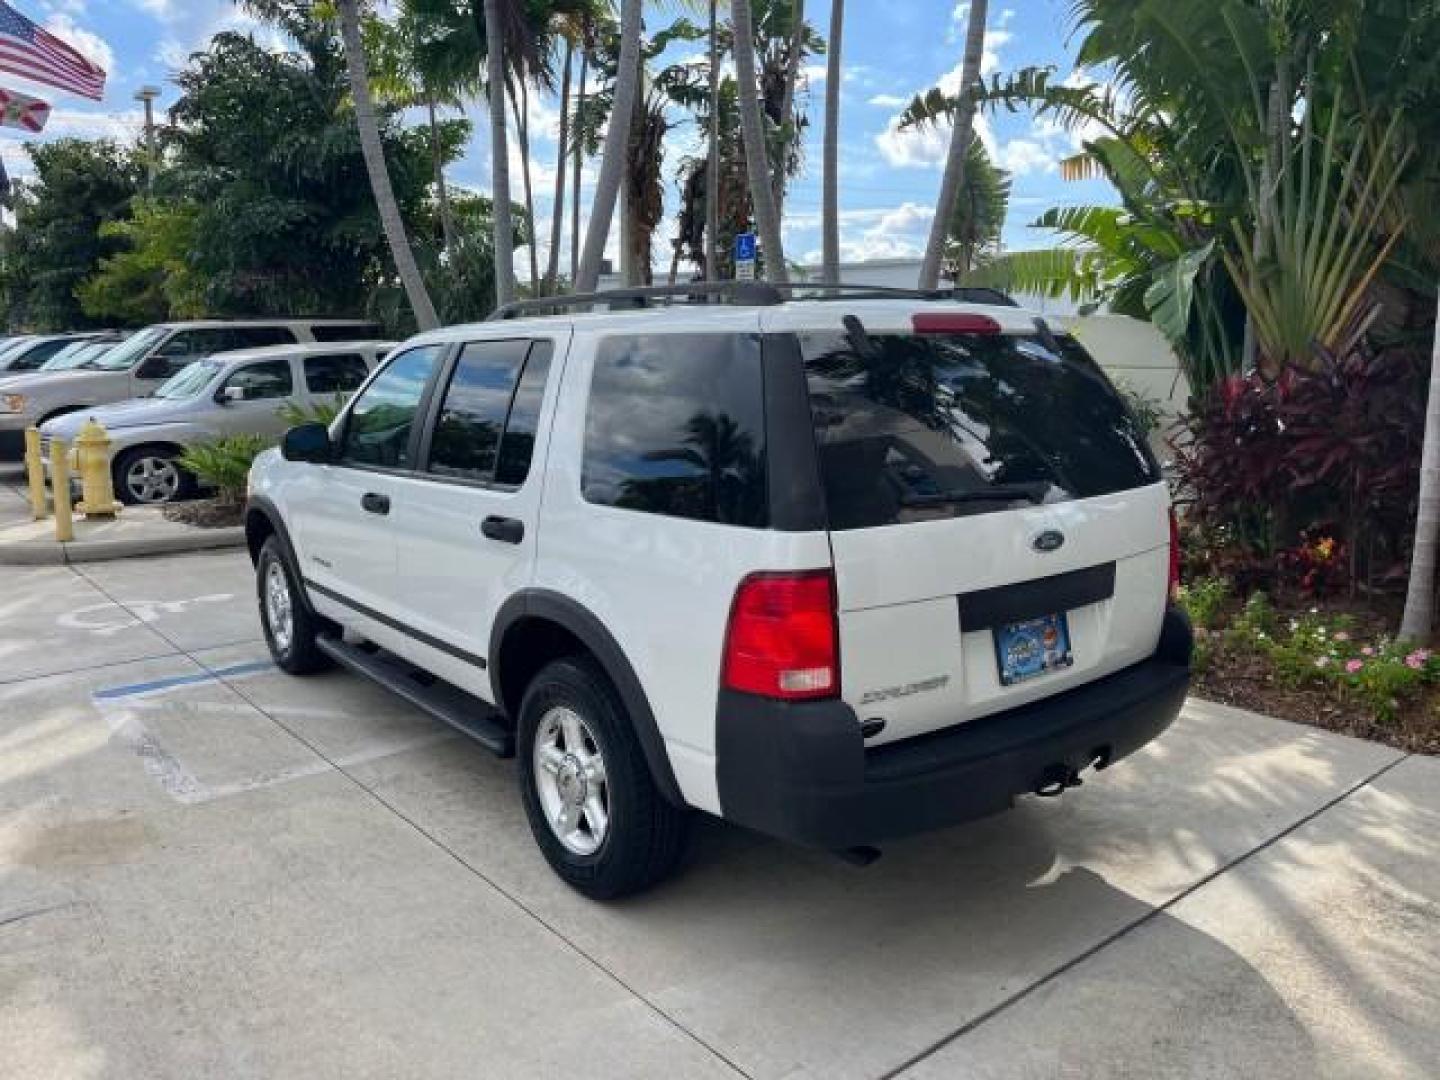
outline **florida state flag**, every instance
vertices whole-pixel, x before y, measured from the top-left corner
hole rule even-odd
[[[0,88],[0,126],[20,128],[30,132],[40,132],[47,122],[51,109],[50,104],[37,98],[18,92]]]

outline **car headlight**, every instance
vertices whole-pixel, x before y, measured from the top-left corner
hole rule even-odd
[[[27,400],[24,394],[6,394],[0,396],[0,412],[13,413],[21,413],[25,411]]]

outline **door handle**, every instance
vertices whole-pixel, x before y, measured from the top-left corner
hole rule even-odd
[[[525,530],[523,522],[517,519],[497,516],[489,516],[484,519],[481,525],[481,530],[484,536],[491,539],[510,544],[520,544],[523,540]]]
[[[367,512],[379,515],[388,515],[391,507],[391,501],[388,495],[370,492],[363,495],[361,501],[362,508]]]

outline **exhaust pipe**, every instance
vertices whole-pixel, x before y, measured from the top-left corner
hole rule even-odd
[[[1044,770],[1034,790],[1034,794],[1041,797],[1057,797],[1070,788],[1081,786],[1083,782],[1077,772],[1064,763],[1057,763],[1049,766]]]

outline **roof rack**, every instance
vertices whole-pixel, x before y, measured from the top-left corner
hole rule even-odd
[[[611,310],[650,308],[657,301],[709,302],[721,299],[740,306],[763,307],[780,305],[800,291],[807,300],[911,298],[930,301],[955,300],[972,303],[1017,307],[1017,302],[997,289],[971,287],[925,290],[855,284],[740,282],[694,282],[681,285],[627,288],[516,301],[497,308],[487,321],[504,321],[528,315],[557,315],[572,308],[605,305]]]

